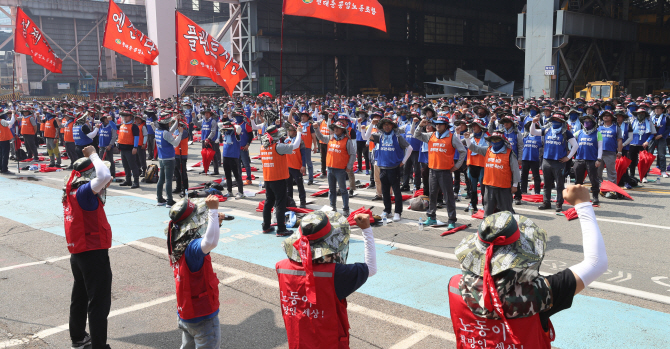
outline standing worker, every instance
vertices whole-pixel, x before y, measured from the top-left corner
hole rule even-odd
[[[24,142],[26,145],[26,149],[28,158],[32,157],[34,161],[38,161],[37,142],[35,135],[37,128],[37,124],[31,108],[22,104],[19,108],[19,112],[22,118],[20,131],[24,138]]]
[[[513,115],[510,112],[506,111],[502,113],[497,130],[503,133],[505,138],[513,151],[518,161],[523,154],[524,144],[522,135],[520,132]],[[522,197],[520,189],[515,191],[514,196],[515,204],[520,206]],[[497,117],[492,115],[489,127],[489,134],[492,134],[496,129],[492,126],[496,123]]]
[[[518,191],[518,184],[520,180],[519,167],[517,157],[510,144],[506,139],[504,133],[499,131],[494,131],[491,135],[485,138],[490,145],[485,147],[481,147],[471,142],[470,138],[466,134],[465,141],[469,150],[484,155],[485,163],[482,191],[483,195],[482,201],[485,209],[484,217],[491,215],[498,211],[509,211],[514,213],[512,201],[513,201],[513,194]]]
[[[217,246],[220,233],[220,226],[223,220],[227,218],[224,214],[218,212],[219,200],[216,196],[211,195],[204,199],[197,199],[191,200],[184,198],[172,207],[169,212],[170,221],[166,230],[170,266],[172,267],[176,288],[176,292],[178,316],[178,325],[182,332],[182,343],[181,348],[221,348],[221,330],[218,316],[219,310],[219,280],[212,267],[210,252]]]
[[[304,182],[303,177],[306,171],[305,161],[302,157],[304,149],[312,150],[305,146],[305,141],[303,140],[300,148],[294,149],[291,154],[287,155],[288,159],[289,177],[287,180],[287,194],[289,198],[293,199],[293,190],[294,182],[298,189],[298,194],[300,202],[299,207],[302,208],[306,208],[306,193],[304,187]],[[302,127],[299,125],[287,124],[285,128],[288,130],[288,136],[284,142],[288,144],[293,143],[293,142],[297,136],[297,131],[296,127]],[[302,137],[302,131],[301,133],[301,139]],[[309,151],[308,154],[312,154]]]
[[[93,146],[88,146],[81,150],[84,157],[73,163],[73,170],[65,179],[65,185],[63,189],[64,227],[68,249],[71,254],[70,262],[74,280],[72,291],[69,320],[69,328],[72,348],[81,349],[89,345],[94,349],[108,348],[107,337],[108,316],[111,308],[111,297],[112,275],[108,253],[112,240],[112,232],[104,208],[106,195],[105,190],[111,182],[112,178],[108,168],[109,164],[100,160]],[[85,330],[88,317],[90,336]]]
[[[562,196],[565,200],[574,205],[579,217],[583,238],[584,261],[550,276],[540,276],[539,270],[546,248],[547,232],[525,216],[514,216],[509,212],[503,211],[484,219],[476,233],[464,238],[455,251],[463,273],[450,278],[448,291],[450,312],[458,349],[473,348],[469,343],[478,343],[477,347],[494,348],[522,348],[549,349],[555,336],[550,317],[559,312],[570,308],[576,295],[607,271],[608,260],[603,239],[586,188],[580,185],[568,187]]]
[[[83,157],[83,149],[89,145],[94,145],[92,146],[97,147],[97,143],[94,144],[93,140],[96,136],[98,132],[98,128],[91,129],[87,122],[87,114],[82,112],[78,114],[75,118],[73,130],[73,135],[75,146],[76,151],[79,157]]]
[[[293,232],[286,229],[285,222],[286,201],[287,185],[286,181],[289,177],[288,157],[295,149],[299,149],[301,142],[301,135],[298,133],[292,144],[283,144],[281,140],[282,136],[280,131],[275,125],[267,126],[266,132],[261,138],[262,143],[261,150],[261,157],[263,168],[263,178],[265,179],[266,199],[263,211],[263,220],[262,227],[263,233],[270,233],[275,230],[271,225],[271,214],[274,207],[277,219],[277,227],[276,236],[290,236]]]
[[[365,249],[364,254],[364,263],[346,264],[349,249],[350,225],[346,218],[335,212],[316,212],[306,215],[301,221],[299,230],[293,235],[283,241],[284,250],[288,258],[278,262],[276,268],[279,282],[281,307],[290,349],[317,348],[349,349],[349,325],[346,298],[362,286],[368,278],[375,275],[377,271],[375,242],[368,214],[357,214],[354,218],[357,225],[362,231]],[[297,296],[297,301],[293,299],[293,295]]]
[[[566,116],[561,112],[555,112],[547,121],[547,126],[541,129],[538,128],[540,122],[540,118],[536,116],[533,120],[530,129],[530,135],[543,137],[544,145],[543,161],[544,189],[544,195],[543,204],[537,208],[543,210],[551,209],[551,193],[552,189],[556,188],[557,197],[556,208],[556,212],[562,212],[563,196],[563,191],[565,184],[563,180],[565,171],[570,171],[566,167],[566,163],[573,157],[578,148],[577,142],[572,132],[567,129],[566,120]],[[571,147],[569,154],[568,152],[568,143]]]
[[[138,151],[140,134],[139,127],[133,121],[133,114],[127,111],[123,111],[119,113],[123,118],[123,123],[120,125],[118,135],[118,145],[121,155],[122,163],[125,173],[126,180],[119,186],[131,186],[131,189],[139,188],[139,169],[136,159],[136,155]],[[131,182],[131,174],[133,180]]]
[[[180,139],[184,129],[178,125],[180,124],[176,119],[170,129],[170,122],[174,120],[171,117],[171,113],[163,113],[162,117],[155,123],[155,140],[158,154],[159,168],[159,178],[157,184],[157,206],[167,205],[169,207],[175,205],[172,194],[172,180],[175,168],[175,146],[180,145]],[[167,202],[163,197],[163,185],[165,185],[165,190],[167,197]]]
[[[234,175],[238,191],[235,197],[236,199],[240,199],[244,198],[243,181],[242,181],[240,156],[241,152],[241,140],[240,135],[242,131],[241,127],[238,125],[233,125],[228,119],[219,125],[223,141],[223,167],[224,171],[228,197],[233,197],[233,177]]]
[[[8,170],[9,157],[11,144],[9,143],[14,137],[11,130],[16,120],[13,111],[3,110],[0,113],[0,174],[14,174]],[[7,116],[11,113],[11,119],[7,120]]]
[[[59,124],[57,119],[51,109],[46,109],[45,114],[45,118],[43,121],[44,128],[43,135],[46,141],[47,150],[50,160],[49,167],[61,167],[61,160],[59,148],[58,144],[59,130]]]
[[[412,154],[413,149],[405,137],[400,134],[397,124],[387,117],[380,120],[376,119],[371,122],[382,132],[372,133],[372,128],[368,128],[363,138],[371,141],[375,143],[374,154],[376,165],[379,169],[380,173],[379,177],[382,190],[382,196],[384,204],[384,213],[390,216],[392,207],[391,192],[392,188],[395,196],[395,209],[393,219],[394,222],[400,222],[403,209],[403,203],[401,189],[401,183],[403,175],[403,167],[407,160]]]
[[[64,169],[68,170],[72,170],[74,162],[80,158],[76,151],[76,146],[74,142],[73,130],[74,122],[74,116],[72,112],[63,112],[63,118],[61,121],[64,132],[63,139],[64,137],[64,146],[68,157],[71,163]]]
[[[339,120],[329,126],[330,131],[329,135],[323,135],[320,128],[315,130],[315,135],[320,142],[327,142],[328,147],[327,152],[326,163],[328,170],[329,200],[332,210],[336,212],[337,189],[339,188],[343,203],[343,216],[349,217],[349,195],[346,182],[348,177],[347,171],[351,171],[356,154],[356,146],[353,140],[348,137],[347,130],[348,123],[344,120]]]
[[[594,206],[599,204],[600,183],[598,176],[597,168],[603,163],[602,157],[603,149],[603,138],[596,125],[596,116],[591,114],[586,114],[579,118],[582,122],[583,128],[575,133],[574,136],[577,141],[578,145],[574,163],[575,184],[583,184],[585,179],[586,171],[588,171],[588,175],[591,182],[592,201]],[[608,109],[604,113],[611,113]]]
[[[146,153],[148,138],[148,133],[146,125],[146,116],[141,114],[137,111],[135,111],[135,123],[138,127],[139,133],[139,141],[136,156],[135,154],[136,161],[140,170],[140,176],[143,177],[146,175],[147,164],[146,161]]]
[[[204,106],[202,111],[203,119],[195,121],[197,126],[201,128],[201,133],[202,149],[210,147],[214,150],[215,154],[212,163],[213,171],[212,175],[219,176],[219,168],[221,160],[221,152],[218,144],[219,132],[217,119],[212,118],[213,112],[208,106]]]
[[[174,174],[176,181],[176,188],[171,192],[174,194],[180,194],[181,197],[185,196],[186,192],[189,188],[188,181],[188,175],[186,167],[188,157],[189,133],[185,131],[189,128],[183,115],[176,111],[175,112],[177,121],[184,130],[180,135],[180,140],[179,145],[175,147],[175,166],[176,168]],[[166,112],[172,112],[170,109]]]
[[[99,155],[102,160],[111,162],[110,169],[112,177],[115,177],[115,164],[113,155],[116,142],[118,137],[117,130],[114,123],[110,122],[110,115],[105,113],[100,118],[100,122],[97,126],[99,129],[98,146],[99,144]]]
[[[421,130],[432,122],[424,118],[415,128],[414,137],[427,144],[429,176],[428,184],[430,204],[425,225],[432,225],[437,224],[436,217],[436,211],[438,195],[441,189],[447,205],[448,218],[448,228],[453,229],[457,220],[456,214],[455,199],[453,192],[453,172],[458,170],[466,159],[467,152],[462,143],[459,135],[451,132],[449,126],[449,119],[445,116],[439,116],[432,121],[436,131],[426,133]],[[458,154],[458,160],[454,160],[456,154]],[[414,124],[418,121],[416,118]]]

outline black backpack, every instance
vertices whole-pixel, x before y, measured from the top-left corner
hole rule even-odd
[[[20,161],[27,159],[27,154],[24,149],[21,148],[17,150],[16,153],[17,160]]]

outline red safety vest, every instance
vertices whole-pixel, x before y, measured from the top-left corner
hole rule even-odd
[[[84,211],[79,205],[76,196],[76,190],[72,191],[71,182],[75,177],[74,172],[66,186],[67,197],[63,204],[64,212],[64,225],[67,244],[68,249],[71,254],[75,254],[93,250],[108,249],[111,247],[112,235],[111,228],[107,220],[102,201],[98,197],[98,208],[94,211]]]
[[[308,303],[305,288],[306,277],[302,264],[285,259],[276,264],[276,270],[278,274],[282,312],[287,333],[289,349],[309,349],[313,348],[328,349],[349,349],[349,326],[346,300],[339,300],[335,292],[334,279],[335,263],[313,263],[317,304]]]
[[[177,263],[170,263],[173,271],[176,286],[177,308],[180,319],[187,320],[209,315],[215,312],[219,309],[219,294],[218,285],[219,281],[215,272],[213,272],[210,254],[205,256],[203,265],[199,271],[195,272],[190,271],[185,258],[183,254]]]
[[[544,332],[538,313],[529,317],[513,319],[507,319],[512,331],[517,337],[521,344],[515,346],[505,328],[502,320],[487,319],[474,315],[464,302],[458,286],[462,276],[460,274],[451,278],[449,284],[449,300],[452,323],[457,343],[457,349],[482,348],[516,348],[551,349],[551,343],[554,339],[554,329],[549,320],[549,333]]]

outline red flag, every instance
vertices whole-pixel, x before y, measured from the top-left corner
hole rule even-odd
[[[217,84],[224,87],[230,96],[232,95],[235,87],[241,80],[247,77],[246,73],[241,67],[233,58],[231,54],[225,50],[223,46],[203,29],[187,17],[176,11],[177,70],[177,75],[196,76],[202,76],[211,78]]]
[[[362,25],[372,27],[380,30],[386,32],[386,26],[384,13],[382,5],[376,0],[360,0],[353,2],[349,2],[330,0],[284,0],[283,9],[284,14],[297,16],[301,16],[318,18],[340,23],[344,23]]]
[[[154,42],[143,33],[135,28],[131,22],[117,5],[111,0],[110,0],[109,5],[104,36],[103,42],[103,46],[120,54],[146,65],[157,65],[155,60],[159,53]]]
[[[23,11],[20,7],[17,7],[16,24],[14,42],[14,52],[29,55],[32,57],[33,62],[45,68],[54,73],[62,73],[62,60],[57,57],[40,30],[35,24]]]

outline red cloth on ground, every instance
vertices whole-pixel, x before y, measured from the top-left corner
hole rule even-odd
[[[355,215],[360,213],[369,215],[370,223],[374,223],[374,219],[371,210],[364,208],[366,207],[362,207],[358,209],[353,211],[352,211],[347,219],[350,225],[352,226],[356,225],[356,223],[354,219]]]
[[[539,203],[543,202],[543,195],[541,194],[522,194],[522,201],[537,203]]]
[[[247,175],[245,174],[243,175],[242,176],[242,180],[246,181],[247,179]],[[255,180],[256,178],[256,176],[252,174],[251,177],[252,180]]]
[[[424,195],[424,190],[423,188],[418,190],[414,193],[413,197],[416,197]]]
[[[327,196],[329,191],[329,189],[324,189],[311,194],[310,196],[315,197],[320,197]]]
[[[314,174],[313,177],[313,178],[317,178],[321,176],[323,174],[321,173],[316,173],[318,174]]]
[[[453,234],[457,232],[465,229],[471,226],[471,224],[466,224],[468,225],[462,225],[446,231],[440,234],[440,236],[444,236]]]
[[[661,175],[661,172],[659,168],[653,167],[655,168],[652,168],[649,172],[649,174],[653,175],[657,175],[657,176]]]
[[[578,215],[574,207],[562,212],[565,216],[568,221],[570,221],[578,218]]]
[[[626,197],[632,200],[634,200],[627,192],[618,186],[613,183],[609,181],[604,181],[601,184],[600,188],[601,192],[608,192],[612,191],[621,194]]]
[[[188,188],[188,190],[196,190],[203,189],[206,187],[202,186],[198,186],[194,187]]]
[[[287,207],[288,212],[289,211],[292,211],[296,213],[302,213],[304,214],[313,212],[315,210],[305,208],[291,207]]]
[[[472,218],[479,219],[483,219],[484,217],[484,210],[479,210],[479,211],[471,216]]]
[[[405,201],[406,201],[412,198],[412,195],[402,195],[402,200]],[[392,203],[395,203],[395,196],[393,196],[395,195],[391,196],[391,199]]]
[[[266,190],[264,189],[256,193],[259,194],[265,194],[266,192]]]
[[[261,155],[258,155],[251,158],[252,159],[257,160],[261,159]]]
[[[256,167],[251,166],[250,169],[250,171],[254,172],[259,171]]]
[[[213,159],[215,155],[215,151],[213,149],[209,148],[205,148],[201,150],[202,161],[204,172],[208,172],[210,164]]]
[[[218,196],[219,202],[225,202],[227,199],[228,198],[221,195],[215,195],[217,198]]]
[[[41,167],[39,171],[42,172],[55,172],[59,170],[63,170],[59,167],[47,167],[43,168]]]
[[[528,187],[529,190],[534,190],[535,188],[534,184],[529,184]],[[540,189],[543,189],[544,187],[544,182],[541,182],[540,187]]]
[[[202,161],[201,161],[199,162],[198,162],[191,166],[192,167],[200,167],[202,165]]]
[[[125,171],[119,171],[121,172],[117,172],[115,175],[115,177],[124,177],[125,175]]]

